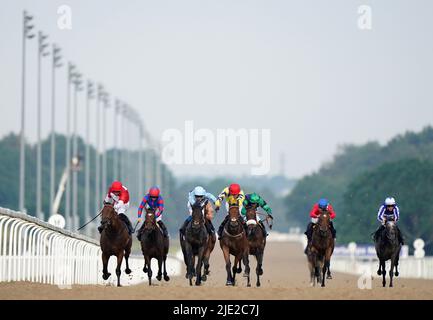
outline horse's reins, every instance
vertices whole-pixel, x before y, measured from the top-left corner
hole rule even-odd
[[[229,237],[238,238],[236,237],[241,237],[244,232],[243,230],[241,233],[240,233],[236,235],[233,235],[229,233],[226,229],[225,227],[224,230],[225,234],[229,236]]]
[[[102,212],[103,208],[101,208],[98,214],[92,219],[83,225],[79,228],[76,230],[78,231],[80,230],[89,224],[93,221],[99,216],[103,213]]]

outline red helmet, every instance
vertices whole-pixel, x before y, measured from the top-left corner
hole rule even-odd
[[[123,185],[122,184],[120,181],[114,181],[111,186],[111,191],[114,192],[121,192],[122,190]]]
[[[229,186],[229,190],[230,194],[234,195],[238,195],[240,193],[241,189],[239,184],[232,184]]]
[[[158,197],[160,194],[160,189],[157,187],[151,187],[149,190],[149,195],[152,197]]]

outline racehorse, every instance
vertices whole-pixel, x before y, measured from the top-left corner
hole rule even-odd
[[[103,279],[106,280],[110,277],[111,273],[109,273],[107,269],[109,258],[113,255],[117,257],[117,266],[116,270],[117,280],[117,286],[120,287],[121,264],[124,256],[125,257],[126,265],[125,273],[130,274],[128,259],[131,251],[132,242],[132,238],[128,231],[128,228],[115,211],[113,205],[105,204],[101,213],[101,220],[102,230],[100,238],[100,246],[102,251],[103,273]]]
[[[205,219],[203,210],[206,205],[207,201],[196,201],[192,206],[192,218],[185,228],[185,236],[180,231],[180,242],[185,261],[187,268],[187,277],[191,286],[192,286],[192,279],[195,274],[196,278],[195,285],[201,285],[202,277],[202,268],[204,261],[204,255],[208,248],[209,235],[205,226]],[[197,257],[197,264],[195,268],[194,267],[196,255]],[[208,260],[207,261],[207,267],[209,267]]]
[[[384,288],[386,285],[386,272],[385,263],[387,260],[391,260],[391,265],[389,273],[390,278],[390,282],[389,287],[393,287],[394,266],[395,268],[395,274],[396,278],[399,275],[398,268],[401,245],[398,239],[398,230],[395,222],[393,218],[387,218],[385,225],[385,229],[381,232],[375,244],[376,253],[379,260],[379,268],[377,272],[378,276],[382,275],[383,277],[382,283]]]
[[[141,247],[145,262],[143,268],[143,272],[148,274],[148,281],[150,287],[152,277],[151,260],[154,258],[158,260],[158,273],[156,278],[160,282],[163,274],[165,282],[170,280],[166,270],[166,261],[169,248],[169,239],[164,237],[162,232],[159,228],[156,221],[154,209],[150,208],[149,206],[145,206],[146,214],[145,219],[140,231],[141,237]],[[162,266],[163,265],[164,273],[161,272]]]
[[[266,239],[261,228],[258,224],[256,217],[257,217],[257,205],[253,205],[252,207],[248,208],[246,213],[247,223],[247,238],[249,246],[248,253],[244,256],[243,261],[245,268],[245,276],[249,277],[250,269],[248,261],[249,255],[254,255],[256,259],[257,263],[256,272],[257,277],[256,286],[259,287],[261,286],[260,280],[260,276],[263,275],[263,270],[262,268],[264,251],[266,244]],[[247,286],[250,286],[249,280]]]
[[[334,240],[330,228],[330,213],[326,212],[321,213],[315,226],[312,234],[311,245],[309,249],[310,252],[308,253],[311,267],[309,268],[314,270],[314,275],[317,280],[321,280],[321,286],[325,288],[325,275],[328,270],[328,278],[330,278],[329,270],[330,266],[330,261],[334,248]],[[315,285],[314,277],[311,274],[313,285]],[[320,276],[320,271],[323,273]]]
[[[241,217],[239,211],[239,206],[232,205],[229,209],[229,221],[225,224],[220,242],[220,246],[222,250],[226,264],[227,278],[226,285],[235,285],[235,279],[236,273],[241,273],[241,268],[237,268],[237,266],[246,255],[248,255],[248,242],[243,225],[241,221]],[[232,270],[231,267],[230,255],[235,256],[233,268]],[[249,269],[249,263],[247,258],[244,263],[246,269]],[[247,278],[247,284],[251,281],[248,273]]]

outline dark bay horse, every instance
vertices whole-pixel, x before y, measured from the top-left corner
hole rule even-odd
[[[145,219],[140,231],[141,235],[141,247],[145,262],[144,265],[143,272],[148,274],[148,279],[149,287],[152,283],[152,276],[151,261],[154,257],[158,262],[158,273],[156,279],[160,282],[163,274],[165,282],[170,280],[166,270],[166,261],[169,249],[169,239],[164,237],[157,224],[154,210],[146,206],[145,208],[146,212]],[[162,274],[162,264],[164,270]]]
[[[100,246],[102,251],[103,273],[103,279],[106,280],[110,277],[111,273],[109,273],[107,269],[109,258],[114,255],[117,259],[117,266],[116,270],[117,280],[117,286],[120,287],[121,264],[124,256],[125,257],[126,265],[125,273],[130,274],[128,259],[131,251],[132,242],[132,238],[128,231],[128,229],[125,224],[114,210],[113,205],[105,204],[101,214],[101,224],[103,229],[100,238]]]
[[[245,266],[245,274],[248,278],[250,271],[249,263],[247,261],[250,255],[255,256],[257,262],[256,273],[257,277],[256,286],[259,287],[261,286],[260,280],[260,276],[263,275],[263,271],[262,267],[263,261],[264,251],[266,244],[266,239],[261,228],[258,224],[257,217],[257,206],[253,205],[252,207],[248,208],[246,213],[247,223],[247,238],[249,246],[248,252],[243,259],[243,262]],[[249,280],[247,286],[250,286]]]
[[[319,281],[321,278],[321,286],[325,288],[325,276],[330,267],[330,262],[331,258],[334,248],[334,240],[330,228],[330,214],[325,211],[319,216],[318,221],[314,228],[312,235],[311,244],[308,254],[310,262],[311,278],[314,286],[316,277]],[[320,276],[320,271],[323,273]],[[312,273],[314,270],[314,274]]]
[[[235,286],[235,274],[241,272],[241,268],[237,268],[237,266],[246,255],[248,255],[248,242],[242,222],[239,210],[239,206],[232,206],[229,209],[229,221],[225,224],[220,242],[220,246],[222,250],[226,264],[227,280],[225,284]],[[230,255],[233,255],[235,258],[232,270],[231,266]],[[248,258],[245,261],[245,268],[249,269]],[[247,276],[247,283],[250,283],[249,274]]]
[[[208,248],[209,235],[205,225],[205,219],[203,210],[206,205],[207,201],[196,201],[192,206],[192,218],[185,228],[185,236],[180,231],[180,242],[185,261],[187,268],[187,277],[189,280],[190,285],[192,285],[192,279],[195,275],[196,279],[194,284],[198,286],[201,285],[202,277],[202,268],[204,261],[204,255]],[[194,267],[195,261],[195,257],[197,257],[197,262],[196,267]]]
[[[387,260],[391,260],[390,272],[389,270],[390,282],[389,287],[393,287],[394,266],[395,268],[395,276],[399,276],[398,268],[400,249],[401,251],[401,245],[398,238],[398,230],[396,224],[393,219],[388,219],[385,225],[385,229],[382,231],[375,244],[376,253],[379,260],[379,268],[377,272],[378,275],[382,275],[383,277],[382,283],[384,288],[386,285],[386,274],[385,263]]]

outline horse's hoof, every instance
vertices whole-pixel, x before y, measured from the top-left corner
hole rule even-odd
[[[128,274],[130,274],[132,272],[131,269],[127,268],[129,269],[125,269],[125,273]]]
[[[117,287],[122,287],[122,285],[121,284],[117,284]]]
[[[389,287],[393,287],[392,283],[391,285],[390,283]]]
[[[207,276],[205,274],[202,276],[202,280],[203,282],[207,281]]]
[[[107,280],[111,275],[111,273],[106,273],[108,274],[103,274],[103,280]]]
[[[159,281],[161,281],[162,277],[162,275],[157,275],[156,279]]]
[[[227,281],[226,284],[226,286],[232,286],[233,285],[232,281]]]
[[[263,269],[260,269],[258,273],[259,276],[262,276],[263,274]]]
[[[380,276],[382,273],[379,269],[377,272],[377,276],[378,274]]]
[[[251,287],[251,284],[249,283],[248,282],[247,287]]]
[[[171,278],[167,275],[164,275],[164,280],[168,282],[170,279]]]
[[[188,273],[185,274],[185,275],[186,280],[187,279],[189,278]]]
[[[200,281],[196,281],[195,284],[195,286],[200,286],[201,284],[201,282]]]
[[[398,277],[399,276],[399,272],[395,272],[395,276]]]
[[[144,267],[143,270],[144,273],[147,273],[148,272],[148,268],[146,267]]]
[[[326,278],[326,279],[330,279],[328,280],[332,279],[332,275],[330,274],[328,274]]]
[[[241,273],[242,272],[242,268],[238,268],[236,271],[237,273]]]
[[[321,284],[321,287],[325,287],[325,284]]]
[[[256,286],[256,287],[260,287],[261,285],[261,283],[257,283]]]
[[[206,270],[205,273],[205,275],[210,275],[210,270]]]

